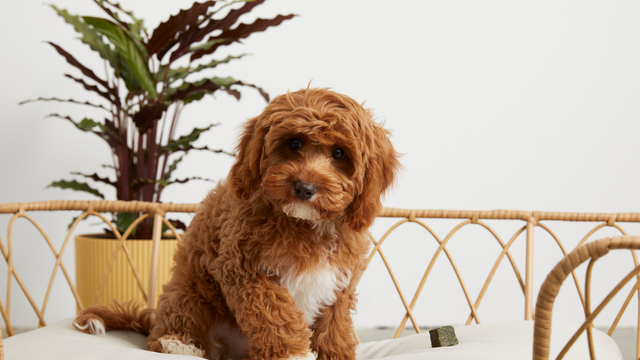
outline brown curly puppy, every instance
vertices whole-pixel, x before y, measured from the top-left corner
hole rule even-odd
[[[381,208],[381,196],[393,182],[399,166],[398,155],[390,143],[388,132],[373,120],[372,113],[349,97],[324,89],[305,89],[275,98],[259,116],[246,122],[237,150],[238,156],[227,179],[218,185],[203,201],[176,253],[172,279],[165,285],[157,308],[138,312],[135,307],[116,305],[113,310],[103,306],[91,306],[82,311],[75,322],[76,327],[88,333],[98,333],[112,329],[128,329],[149,335],[147,345],[153,351],[196,355],[213,359],[355,359],[355,344],[351,315],[356,303],[354,279],[362,273],[369,245],[365,232]]]

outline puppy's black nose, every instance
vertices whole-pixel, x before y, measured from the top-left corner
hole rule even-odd
[[[309,183],[304,183],[300,181],[297,181],[294,185],[294,189],[297,196],[299,198],[302,200],[308,200],[312,198],[313,196],[317,191],[317,187],[315,184]]]

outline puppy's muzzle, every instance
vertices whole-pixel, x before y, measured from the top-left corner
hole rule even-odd
[[[317,187],[315,184],[311,183],[305,183],[301,181],[297,181],[294,185],[294,189],[297,197],[302,200],[308,200],[312,198],[315,194],[317,191]]]

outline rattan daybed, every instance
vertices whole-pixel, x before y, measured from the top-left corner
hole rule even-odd
[[[498,210],[485,211],[406,210],[385,208],[379,217],[398,219],[378,241],[371,234],[372,248],[368,261],[379,255],[386,267],[401,301],[405,315],[396,333],[399,337],[408,321],[418,334],[401,338],[359,344],[358,360],[383,358],[404,360],[423,359],[542,359],[554,358],[577,359],[622,359],[618,347],[610,337],[639,288],[640,270],[634,249],[640,249],[640,237],[628,236],[620,223],[640,223],[640,213],[601,214],[593,213],[554,213]],[[71,318],[47,326],[44,317],[56,272],[62,271],[79,308],[84,307],[62,258],[78,222],[88,216],[98,216],[108,223],[101,212],[139,212],[145,217],[152,217],[155,221],[149,287],[145,288],[132,261],[131,268],[138,279],[139,289],[148,306],[152,306],[157,293],[156,282],[162,222],[180,239],[180,235],[164,217],[166,213],[193,213],[198,204],[160,204],[114,201],[52,201],[43,202],[0,204],[0,214],[8,214],[7,237],[0,240],[0,249],[8,267],[7,299],[11,299],[11,290],[17,288],[23,292],[38,319],[40,329],[13,336],[10,301],[0,302],[0,312],[4,321],[4,334],[9,335],[0,348],[0,360],[5,359],[187,359],[187,356],[159,354],[146,351],[142,334],[117,331],[109,332],[103,337],[84,334],[71,328]],[[470,312],[466,326],[457,326],[456,331],[460,344],[451,347],[431,348],[429,334],[420,330],[415,307],[439,255],[445,255],[456,274]],[[439,245],[431,258],[426,258],[419,271],[426,269],[417,290],[411,299],[405,296],[381,246],[395,230],[405,223],[414,223],[424,228]],[[43,301],[39,306],[14,266],[13,244],[21,240],[12,237],[13,225],[18,218],[24,218],[38,229],[56,258],[55,266]],[[487,230],[501,246],[496,261],[478,295],[474,301],[447,247],[454,234],[467,225],[475,225]],[[524,315],[505,323],[480,324],[478,312],[480,304],[502,260],[513,269],[524,298]],[[592,304],[591,283],[593,263],[612,250],[631,250],[634,268],[624,279],[610,279],[614,290],[597,306]],[[533,275],[534,271],[534,232],[536,228],[552,236],[565,256],[550,273],[540,289],[538,299],[534,299]],[[60,247],[56,248],[45,232],[30,214],[37,211],[57,211],[61,210],[82,211]],[[584,310],[586,320],[582,323],[551,322],[554,302],[563,282],[570,274],[580,297],[576,305]],[[594,222],[594,226],[569,254],[548,224],[556,222]],[[608,335],[592,327],[594,320],[615,295],[629,282],[634,285],[614,319]],[[521,223],[506,243],[487,222],[493,220]],[[458,219],[458,223],[443,239],[426,223],[433,219]],[[516,259],[510,250],[519,237],[526,241],[524,277],[520,275]],[[592,240],[593,233],[604,227],[614,227],[624,236]],[[588,260],[585,280],[579,280],[574,270]],[[116,251],[128,251],[124,242],[131,229],[121,235],[113,228],[121,243]]]

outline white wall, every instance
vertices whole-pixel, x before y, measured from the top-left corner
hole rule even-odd
[[[261,86],[273,96],[304,87],[313,79],[312,86],[329,87],[366,103],[393,132],[393,140],[405,168],[396,189],[386,198],[386,206],[409,208],[486,210],[498,208],[525,210],[600,212],[638,212],[640,101],[640,3],[633,1],[539,1],[534,3],[511,1],[300,1],[270,0],[242,20],[292,13],[301,16],[224,50],[219,56],[246,52],[253,55],[215,70],[215,75],[230,75]],[[0,2],[0,43],[2,86],[0,90],[0,202],[35,201],[53,199],[92,199],[87,195],[44,187],[52,181],[68,177],[69,171],[102,172],[97,165],[111,162],[107,147],[92,136],[78,131],[62,120],[44,118],[48,113],[59,112],[81,118],[86,110],[66,104],[40,103],[18,106],[19,101],[40,96],[88,98],[82,89],[62,74],[75,71],[44,41],[55,41],[92,68],[102,69],[101,61],[75,38],[75,31],[39,0]],[[246,89],[240,102],[222,94],[191,106],[184,112],[180,133],[217,121],[223,124],[201,139],[201,144],[232,150],[239,123],[259,113],[266,103],[254,91]],[[441,275],[429,281],[419,314],[423,325],[465,322],[465,303],[443,257],[436,263]],[[389,285],[388,275],[375,276],[383,266],[379,258],[360,286],[362,296],[357,322],[360,327],[398,324],[403,312],[387,308],[401,304],[391,292],[374,289],[378,283]],[[14,247],[24,281],[36,287],[47,282],[54,262],[43,241],[23,221],[17,230],[26,235]],[[426,267],[423,259],[435,250],[434,241],[407,227],[386,248],[399,274]],[[484,232],[464,231],[453,247],[475,298],[489,269],[471,262],[472,256],[494,259],[500,251],[494,246],[489,254],[476,244],[492,244]],[[492,285],[480,313],[487,322],[520,317],[523,296]],[[191,154],[179,169],[179,176],[194,175],[222,179],[230,167],[231,159],[220,155]],[[169,15],[189,6],[190,1],[128,1],[122,1],[152,28]],[[73,315],[71,296],[59,276],[46,317],[49,322]],[[212,184],[194,182],[166,190],[164,202],[199,202]],[[560,255],[556,248],[539,243],[535,257],[543,263],[535,279],[537,288]],[[40,218],[59,247],[70,213]],[[102,15],[92,1],[58,0],[54,3],[74,14]],[[14,295],[13,321],[18,325],[35,323],[22,296]],[[504,285],[514,286],[514,278],[504,263],[497,275]],[[568,304],[559,316],[579,320],[581,311]],[[439,236],[444,237],[456,222],[435,222]],[[628,271],[631,263],[628,255],[603,267],[615,269],[621,260]],[[568,232],[565,241],[574,245],[585,232]],[[515,230],[515,225],[499,226],[505,242]],[[419,273],[402,284],[407,293],[421,278]],[[1,216],[0,238],[6,243],[7,216]],[[73,272],[73,247],[64,258]],[[405,256],[398,251],[411,245],[420,247]],[[380,236],[383,220],[373,231]],[[41,304],[44,291],[34,294]],[[522,254],[522,241],[515,250]],[[625,325],[634,325],[630,316]]]

